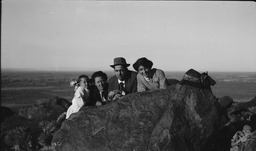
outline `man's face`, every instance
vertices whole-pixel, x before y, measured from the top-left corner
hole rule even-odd
[[[96,81],[94,81],[96,86],[97,87],[99,91],[103,91],[106,84],[106,82],[103,77],[95,77],[95,79],[94,80]]]
[[[116,65],[114,68],[115,74],[118,79],[122,81],[123,81],[127,73],[128,69],[122,65]]]

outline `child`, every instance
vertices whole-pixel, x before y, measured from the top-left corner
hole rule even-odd
[[[74,84],[75,88],[75,92],[74,97],[72,100],[72,104],[68,109],[66,115],[66,119],[68,119],[71,114],[74,113],[78,112],[80,108],[84,105],[84,102],[88,102],[89,100],[89,89],[88,91],[89,83],[89,79],[87,75],[80,75],[77,82]]]

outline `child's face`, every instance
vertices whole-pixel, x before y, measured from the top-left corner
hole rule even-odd
[[[79,85],[83,87],[88,88],[88,79],[86,78],[81,78],[80,81]]]

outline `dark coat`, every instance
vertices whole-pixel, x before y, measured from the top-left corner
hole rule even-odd
[[[106,104],[106,102],[103,102],[101,97],[100,94],[100,93],[97,87],[96,86],[92,86],[91,90],[90,99],[90,106],[95,106],[97,101],[99,101],[103,104],[102,105]],[[108,95],[108,85],[106,85],[103,91],[103,95],[105,98],[107,102],[108,100],[107,101]]]
[[[125,94],[127,94],[137,92],[137,73],[133,71],[131,71],[129,70],[126,77],[125,81],[125,85],[124,90]],[[118,90],[119,88],[118,78],[115,75],[111,77],[108,82],[109,86],[108,90],[109,92],[113,90]]]

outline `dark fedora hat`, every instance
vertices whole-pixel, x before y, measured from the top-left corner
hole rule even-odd
[[[151,69],[153,65],[153,62],[144,57],[141,58],[140,58],[133,64],[133,68],[137,71],[138,71],[139,66],[149,67]]]
[[[116,57],[118,58],[114,58],[114,64],[109,66],[113,68],[117,65],[124,65],[126,67],[130,66],[130,64],[127,64],[125,58],[121,57]]]

